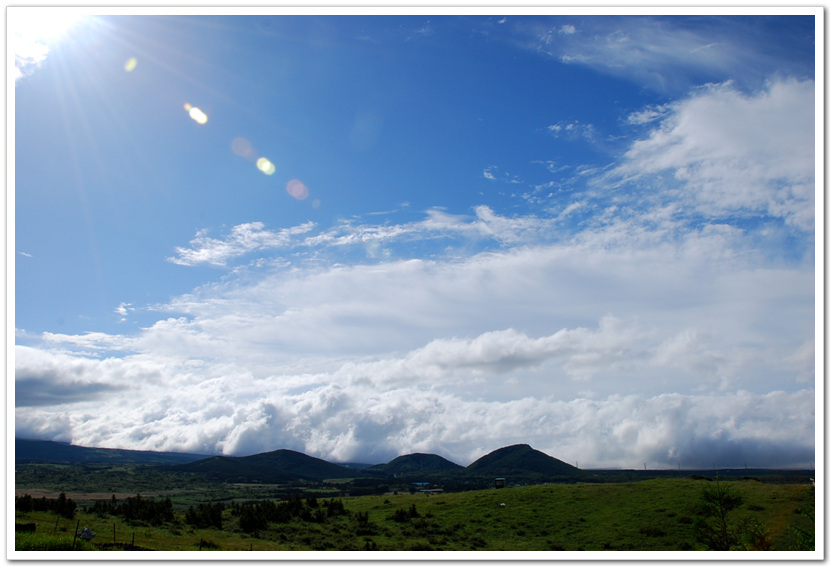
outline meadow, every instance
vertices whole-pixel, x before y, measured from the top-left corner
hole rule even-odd
[[[89,501],[80,501],[74,518],[63,518],[50,511],[16,512],[16,523],[36,523],[36,533],[16,533],[15,548],[20,550],[58,546],[52,539],[72,540],[77,528],[88,527],[98,535],[84,549],[115,550],[127,548],[163,551],[369,551],[690,551],[710,549],[698,536],[701,523],[712,519],[701,494],[722,485],[741,499],[728,514],[728,529],[735,534],[733,550],[809,550],[815,533],[813,485],[773,484],[750,479],[722,482],[688,478],[665,478],[623,483],[535,485],[438,494],[391,492],[380,495],[328,498],[326,492],[308,493],[304,499],[297,498],[291,515],[252,522],[261,508],[253,502],[227,500],[221,512],[221,527],[198,527],[185,521],[187,509],[197,507],[215,494],[193,492],[170,495],[174,518],[159,525],[92,510]],[[268,486],[257,486],[257,491],[266,492]]]

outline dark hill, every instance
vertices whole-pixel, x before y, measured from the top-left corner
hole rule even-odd
[[[15,438],[15,462],[72,463],[146,464],[150,465],[181,464],[205,458],[205,455],[183,453],[146,451],[100,448],[78,446],[60,442],[40,440],[30,440]]]
[[[177,470],[181,471],[202,473],[223,481],[256,482],[273,483],[303,479],[320,481],[325,479],[346,478],[362,475],[359,471],[350,469],[293,450],[281,449],[275,451],[243,457],[213,457],[186,464],[176,466]]]
[[[397,476],[417,474],[431,474],[451,472],[463,470],[463,467],[435,454],[416,453],[407,455],[400,456],[385,464],[376,465],[370,468],[371,471],[380,471],[388,475]]]
[[[577,468],[532,448],[526,444],[518,444],[496,450],[484,456],[467,466],[466,471],[468,475],[481,477],[486,476],[494,477],[501,476],[512,478],[546,477],[552,479],[560,479],[566,477],[574,477],[580,475],[580,470]]]

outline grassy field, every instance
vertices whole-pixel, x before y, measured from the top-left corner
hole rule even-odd
[[[294,519],[286,523],[273,523],[251,535],[243,532],[228,508],[223,514],[223,529],[195,529],[185,524],[182,512],[176,512],[176,521],[159,527],[127,522],[116,516],[100,516],[80,509],[74,519],[62,519],[49,512],[17,513],[16,523],[36,523],[40,543],[48,547],[50,537],[72,540],[76,527],[88,527],[98,534],[93,544],[132,544],[143,549],[173,551],[371,550],[542,551],[651,551],[706,550],[695,541],[694,522],[700,515],[701,490],[712,482],[690,479],[659,479],[628,483],[610,484],[554,484],[442,494],[395,494],[341,498],[348,515],[331,516],[319,523]],[[760,545],[769,550],[798,550],[799,531],[813,533],[814,488],[810,485],[770,484],[753,481],[729,481],[730,489],[743,496],[743,504],[728,515],[730,526],[747,523],[755,525],[754,532],[763,534]],[[19,551],[33,546],[34,535],[17,532],[15,546]],[[177,506],[202,499],[194,494],[182,494]],[[321,504],[327,494],[316,493]]]

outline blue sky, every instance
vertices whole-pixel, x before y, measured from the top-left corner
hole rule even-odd
[[[816,459],[816,273],[816,99],[816,11],[774,15],[588,15],[534,11],[463,15],[413,10],[406,15],[355,15],[87,13],[60,32],[46,34],[49,12],[8,9],[10,37],[14,44],[14,294],[15,434],[85,445],[243,455],[286,447],[336,461],[382,462],[410,452],[434,452],[463,464],[501,446],[521,442],[583,467],[807,466]]]

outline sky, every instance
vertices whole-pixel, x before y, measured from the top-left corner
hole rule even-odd
[[[215,12],[128,9],[80,13],[7,8],[11,60],[8,67],[13,126],[9,252],[14,344],[9,344],[15,436],[102,447],[241,456],[287,448],[336,462],[382,463],[409,452],[435,453],[463,465],[505,445],[524,443],[580,468],[813,467],[820,423],[821,305],[821,191],[822,90],[820,9],[755,14],[581,14],[572,10],[491,8],[455,13],[437,8],[366,13],[281,11]]]

